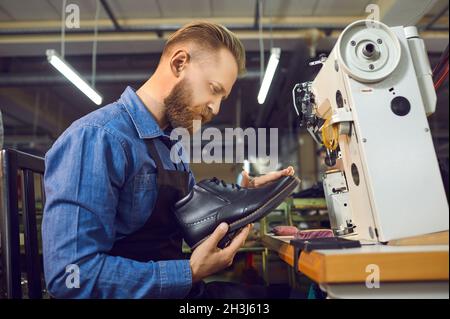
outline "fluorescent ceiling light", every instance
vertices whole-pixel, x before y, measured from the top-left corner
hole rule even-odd
[[[278,65],[281,52],[281,48],[272,48],[270,57],[264,76],[263,81],[261,85],[257,99],[259,104],[263,104],[264,103],[266,98],[273,78]]]
[[[92,100],[95,104],[100,105],[102,102],[102,96],[90,86],[82,78],[66,61],[57,54],[55,50],[50,49],[46,51],[47,58],[50,64],[51,64],[60,72],[79,89]]]

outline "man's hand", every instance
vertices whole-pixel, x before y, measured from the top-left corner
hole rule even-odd
[[[285,169],[268,173],[268,174],[256,177],[253,178],[249,176],[248,172],[244,171],[242,173],[242,177],[241,186],[249,188],[255,188],[263,186],[268,183],[276,180],[283,176],[290,176],[294,175],[294,170],[292,166],[290,166],[286,168]]]
[[[239,248],[243,246],[252,226],[251,224],[242,229],[233,239],[229,246],[223,249],[218,248],[217,246],[220,240],[224,237],[228,230],[228,225],[225,223],[221,223],[210,236],[193,251],[190,259],[190,263],[192,274],[192,281],[196,282],[231,265],[235,255]]]

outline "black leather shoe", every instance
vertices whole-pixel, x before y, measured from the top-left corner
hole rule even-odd
[[[190,193],[176,203],[174,207],[174,212],[178,222],[183,232],[185,241],[191,248],[195,248],[209,236],[221,222],[226,222],[229,226],[229,230],[219,244],[221,248],[226,247],[237,232],[245,226],[252,223],[268,214],[282,202],[293,191],[300,181],[297,177],[289,176],[285,176],[271,183],[259,188],[244,188],[234,184],[228,184],[216,178],[203,180],[197,183],[193,188]]]

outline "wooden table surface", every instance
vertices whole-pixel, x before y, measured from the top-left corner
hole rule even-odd
[[[432,281],[448,281],[449,275],[449,266],[448,245],[408,246],[392,246],[376,244],[371,245],[364,245],[360,248],[324,250],[315,250],[309,253],[301,252],[298,264],[298,270],[317,283],[350,283],[365,282],[374,265],[378,266],[381,282]],[[288,243],[293,236],[275,236],[267,234],[261,239],[266,247],[277,252],[281,259],[290,265],[294,266],[294,247]]]

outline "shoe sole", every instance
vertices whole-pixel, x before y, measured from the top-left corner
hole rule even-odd
[[[294,176],[292,181],[288,184],[279,192],[275,196],[271,198],[262,206],[257,209],[252,213],[247,216],[240,219],[234,222],[229,224],[229,228],[223,239],[219,242],[219,246],[224,246],[222,243],[224,239],[226,239],[229,234],[234,233],[238,230],[249,224],[254,222],[260,219],[269,213],[281,203],[288,196],[293,192],[300,182],[298,178]],[[211,236],[208,235],[194,245],[191,249],[193,250]],[[233,238],[228,238],[230,239],[225,243],[225,247],[231,239]]]

